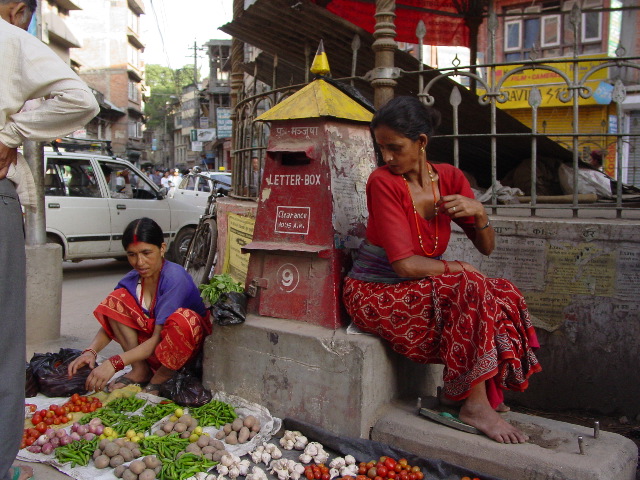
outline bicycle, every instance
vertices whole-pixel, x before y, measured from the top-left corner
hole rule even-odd
[[[213,187],[208,199],[204,214],[200,216],[199,223],[189,244],[183,262],[183,266],[192,277],[197,286],[208,282],[212,275],[217,262],[217,241],[218,237],[217,222],[217,198],[224,195],[219,192],[218,184],[224,185],[223,183],[197,172],[197,176],[204,178],[213,182]]]

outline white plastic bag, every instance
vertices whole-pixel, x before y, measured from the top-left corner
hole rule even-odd
[[[610,179],[603,173],[597,170],[583,169],[578,168],[578,194],[595,194],[601,198],[612,198],[611,185]],[[574,169],[570,166],[565,164],[561,164],[558,170],[560,184],[562,189],[565,194],[574,194],[573,183],[573,177]]]

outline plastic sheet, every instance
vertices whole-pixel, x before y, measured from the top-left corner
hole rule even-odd
[[[326,448],[342,456],[350,454],[360,461],[372,460],[377,459],[381,456],[389,456],[396,459],[406,458],[411,465],[419,466],[424,474],[425,478],[443,480],[459,480],[463,476],[478,477],[484,480],[503,480],[498,478],[484,474],[440,460],[423,458],[383,443],[365,439],[338,436],[319,427],[295,419],[285,418],[283,424],[285,429],[299,431],[311,440],[319,442]]]
[[[68,379],[68,365],[81,354],[81,350],[61,348],[58,353],[35,353],[29,363],[37,380],[39,392],[49,397],[67,397],[77,393],[83,395],[87,393],[85,386],[86,380],[92,370],[86,365],[79,369],[72,379]]]

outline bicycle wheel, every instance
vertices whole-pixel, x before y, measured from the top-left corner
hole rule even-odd
[[[218,236],[216,219],[205,219],[198,227],[190,244],[185,257],[184,267],[191,276],[196,284],[208,283],[217,262],[217,238]]]

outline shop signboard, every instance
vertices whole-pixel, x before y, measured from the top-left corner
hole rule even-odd
[[[228,138],[232,136],[232,130],[231,109],[227,107],[216,107],[216,125],[218,134],[218,138]]]

